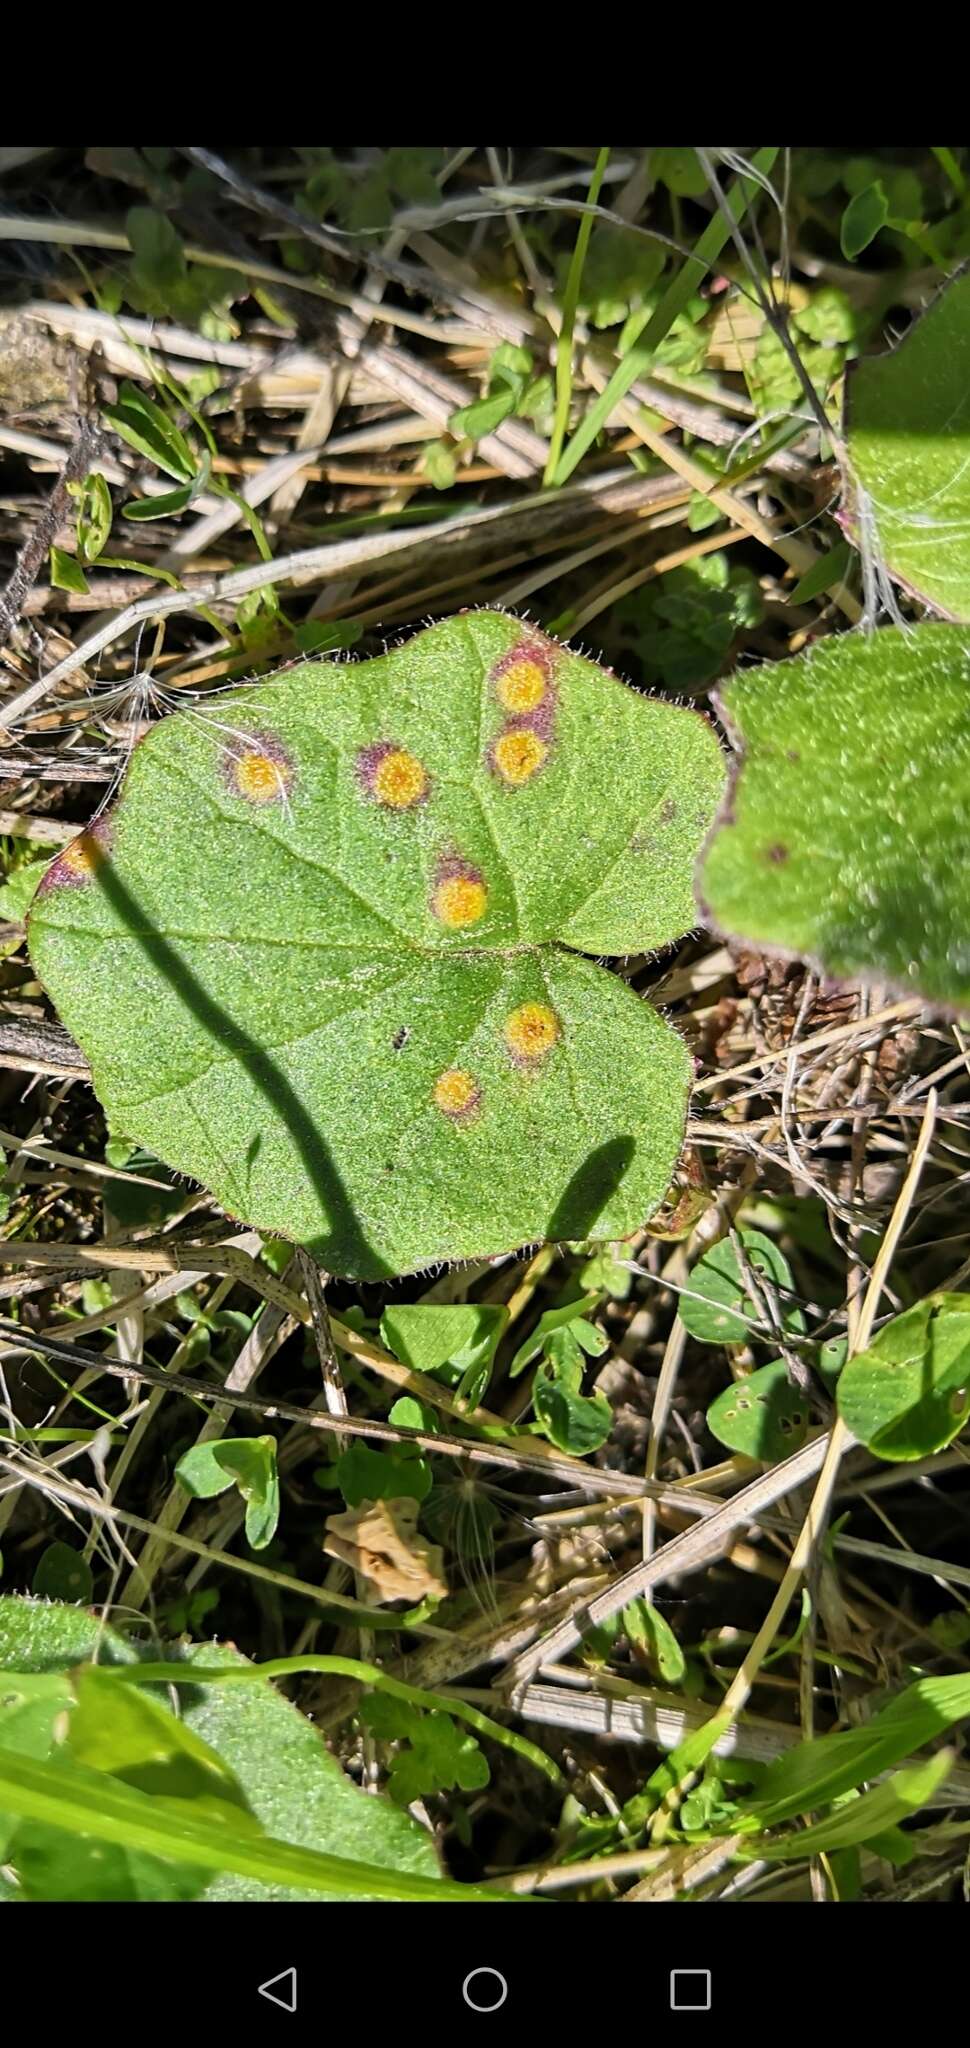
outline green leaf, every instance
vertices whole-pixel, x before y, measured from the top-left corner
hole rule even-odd
[[[113,519],[113,510],[109,487],[103,475],[98,472],[90,472],[83,482],[67,484],[68,493],[77,501],[76,530],[79,553],[84,562],[94,562],[101,554],[109,538]]]
[[[429,482],[434,490],[445,491],[451,488],[455,481],[457,473],[457,461],[456,450],[450,442],[443,440],[428,442],[423,450],[423,467]]]
[[[622,1610],[622,1625],[630,1643],[642,1649],[657,1679],[665,1685],[678,1686],[682,1684],[687,1672],[686,1659],[677,1638],[666,1619],[653,1604],[642,1599],[632,1602]]]
[[[661,147],[651,151],[651,168],[658,180],[666,185],[669,191],[680,197],[702,197],[708,190],[706,176],[695,149],[688,147]]]
[[[32,1589],[35,1595],[53,1600],[65,1600],[86,1603],[92,1598],[93,1576],[89,1565],[81,1554],[62,1541],[58,1540],[47,1546],[41,1556],[34,1574]]]
[[[387,1868],[316,1851],[236,1825],[229,1826],[196,1815],[185,1801],[155,1799],[103,1774],[63,1760],[41,1762],[0,1751],[0,1810],[80,1835],[217,1874],[225,1872],[267,1884],[298,1888],[305,1895],[365,1899],[397,1899],[430,1902],[505,1902],[509,1894]]]
[[[632,646],[650,674],[656,673],[673,688],[693,688],[713,680],[725,667],[738,632],[757,625],[764,613],[760,590],[750,571],[730,565],[726,554],[718,552],[669,572],[658,583],[623,600],[615,611],[624,641]]]
[[[187,507],[197,493],[194,483],[180,487],[176,490],[145,499],[128,501],[121,508],[123,518],[134,521],[145,521],[177,515]]]
[[[474,402],[452,413],[448,421],[448,432],[457,438],[477,441],[491,433],[515,410],[516,392],[506,384],[503,388],[493,395]]]
[[[596,1307],[599,1297],[594,1293],[589,1293],[543,1313],[533,1330],[516,1351],[509,1369],[509,1379],[515,1379],[546,1346],[551,1336],[584,1317],[586,1311]]]
[[[875,1454],[892,1462],[918,1459],[948,1446],[960,1433],[970,1415],[970,1294],[932,1294],[885,1326],[866,1351],[848,1360],[838,1379],[837,1400],[840,1416],[850,1430]]]
[[[149,520],[177,515],[207,489],[211,473],[211,456],[207,449],[196,471],[189,483],[173,491],[142,500],[128,501],[122,508],[122,515],[129,520]],[[266,600],[270,593],[253,593],[255,601]],[[278,605],[273,592],[272,603],[274,611],[278,611]]]
[[[350,620],[330,623],[319,620],[308,619],[290,628],[294,644],[303,654],[318,655],[353,647],[361,639],[363,628],[356,620]]]
[[[889,1769],[970,1714],[970,1674],[920,1679],[897,1695],[863,1726],[840,1731],[800,1744],[768,1765],[761,1779],[757,1797],[747,1809],[760,1827],[771,1827],[828,1804]]]
[[[877,180],[856,194],[850,201],[843,214],[840,232],[840,247],[847,260],[852,261],[867,248],[887,222],[890,215],[890,205],[882,182]]]
[[[391,1871],[434,1878],[438,1866],[428,1833],[381,1798],[363,1794],[343,1772],[311,1723],[271,1684],[254,1672],[251,1682],[180,1688],[179,1708],[182,1724],[205,1742],[237,1780],[253,1813],[273,1834],[309,1849],[324,1844],[335,1857],[385,1865]],[[0,1673],[12,1668],[18,1677],[0,1680],[0,1699],[24,1688],[23,1671],[56,1675],[96,1655],[100,1665],[137,1662],[135,1651],[118,1634],[81,1609],[12,1597],[0,1598]],[[283,1871],[255,1876],[228,1864],[211,1863],[205,1882],[206,1901],[318,1899],[320,1892],[303,1875]],[[247,1662],[234,1651],[208,1643],[175,1652],[182,1663],[238,1669]],[[56,1715],[64,1711],[65,1699],[53,1694],[44,1711]],[[0,1744],[8,1743],[0,1710]],[[328,1894],[330,1898],[344,1896],[338,1884]],[[0,1814],[6,1803],[0,1790]]]
[[[109,1844],[42,1821],[27,1820],[14,1825],[6,1858],[16,1873],[17,1887],[14,1896],[28,1902],[182,1903],[198,1899],[206,1883],[204,1870],[116,1843]],[[57,1758],[54,1763],[70,1771],[65,1759]]]
[[[970,274],[964,270],[937,296],[892,352],[861,360],[849,372],[846,407],[847,439],[852,474],[868,497],[856,505],[856,525],[867,548],[875,545],[895,577],[948,619],[970,620],[970,553],[966,541],[970,515]]]
[[[246,1503],[245,1532],[247,1541],[253,1549],[265,1548],[271,1541],[278,1525],[280,1501],[275,1437],[267,1435],[251,1438],[225,1439],[215,1445],[217,1460],[231,1472],[240,1493]]]
[[[224,1439],[195,1445],[177,1462],[176,1477],[194,1497],[215,1498],[235,1483],[246,1505],[245,1527],[247,1540],[253,1549],[266,1548],[275,1533],[278,1522],[280,1501],[275,1438],[269,1435],[248,1438]]]
[[[502,1305],[469,1303],[445,1306],[407,1305],[386,1309],[381,1324],[382,1341],[404,1363],[417,1371],[438,1375],[457,1390],[457,1398],[473,1409],[482,1402],[488,1383],[495,1351],[508,1321],[508,1310]]]
[[[609,328],[626,319],[631,311],[641,306],[656,284],[664,265],[665,253],[663,246],[633,231],[596,222],[583,267],[577,304],[597,330]],[[567,259],[563,257],[564,281],[567,273]]]
[[[74,1699],[73,1690],[62,1672],[26,1672],[0,1670],[0,1745],[7,1753],[42,1759],[49,1757],[63,1733]],[[0,1810],[0,1865],[11,1861],[11,1844],[22,1832],[13,1817]],[[4,1897],[3,1882],[0,1878],[0,1901]]]
[[[382,1342],[405,1365],[424,1374],[432,1374],[448,1364],[456,1364],[461,1370],[484,1350],[490,1359],[508,1322],[508,1309],[503,1305],[461,1303],[452,1305],[392,1305],[385,1309],[381,1320],[380,1331]]]
[[[927,1760],[897,1772],[884,1783],[871,1788],[827,1818],[778,1840],[758,1840],[757,1857],[772,1860],[800,1859],[865,1843],[928,1805],[952,1766],[953,1752],[944,1750]]]
[[[840,543],[815,561],[798,582],[791,593],[791,602],[795,605],[805,604],[822,595],[844,580],[852,559],[853,552],[848,543]]]
[[[50,550],[50,579],[52,587],[80,594],[87,594],[90,587],[81,565],[76,557],[53,545]]]
[[[120,386],[118,405],[102,407],[104,417],[126,443],[180,483],[190,484],[197,471],[198,464],[189,443],[169,415],[139,387],[125,379]]]
[[[163,300],[184,280],[186,266],[181,240],[173,224],[164,214],[153,208],[136,207],[127,212],[126,231],[133,250],[133,268],[140,282],[156,291]]]
[[[477,1740],[447,1715],[439,1711],[423,1712],[406,1703],[379,1693],[367,1696],[360,1705],[359,1718],[380,1740],[402,1742],[406,1745],[390,1761],[389,1794],[399,1806],[408,1806],[416,1799],[450,1789],[477,1790],[489,1783],[489,1766]]]
[[[717,1396],[707,1411],[707,1426],[718,1441],[735,1452],[768,1463],[777,1463],[805,1442],[808,1426],[808,1405],[804,1396],[791,1384],[784,1360],[778,1359],[740,1379]]]
[[[366,1444],[356,1443],[340,1454],[333,1469],[333,1477],[349,1508],[358,1508],[364,1500],[412,1498],[422,1502],[431,1490],[432,1472],[428,1460],[414,1447],[403,1445],[394,1453],[373,1451]]]
[[[77,1703],[70,1717],[68,1740],[72,1757],[80,1764],[105,1772],[154,1797],[191,1801],[194,1811],[218,1819],[247,1820],[255,1827],[245,1796],[235,1775],[208,1743],[163,1705],[138,1688],[118,1685],[109,1674],[91,1665],[76,1670],[72,1684]]]
[[[400,1428],[420,1430],[427,1434],[434,1434],[438,1427],[438,1419],[435,1411],[411,1396],[403,1396],[393,1403],[388,1418],[390,1422]]]
[[[744,751],[735,787],[711,836],[699,873],[698,894],[706,918],[727,933],[819,963],[827,973],[849,979],[874,977],[955,1006],[970,1004],[970,946],[966,909],[970,885],[970,760],[967,748],[966,633],[955,627],[935,624],[825,640],[804,656],[736,677],[724,693],[724,708]]]
[[[577,1457],[583,1457],[598,1449],[608,1440],[614,1417],[609,1403],[603,1395],[583,1396],[578,1389],[578,1378],[544,1360],[537,1371],[533,1387],[533,1401],[537,1420],[548,1439],[561,1450]]]
[[[47,865],[45,860],[25,862],[7,875],[0,889],[0,919],[14,923],[23,923],[41,877]]]
[[[740,1345],[759,1332],[759,1314],[745,1287],[735,1245],[726,1238],[711,1248],[691,1269],[687,1291],[678,1298],[679,1312],[689,1333],[702,1342]],[[773,1240],[757,1231],[745,1229],[739,1234],[750,1266],[756,1274],[764,1274],[779,1295],[779,1311],[784,1329],[799,1332],[805,1328],[801,1311],[787,1299],[793,1287],[791,1268]],[[761,1333],[770,1337],[770,1329]]]
[[[178,1186],[150,1186],[133,1179],[117,1180],[112,1183],[110,1204],[113,1215],[124,1228],[132,1230],[150,1225],[159,1226],[182,1206],[186,1198],[185,1188]],[[111,1158],[110,1140],[105,1149],[107,1164],[130,1168],[132,1176],[141,1175],[152,1181],[166,1183],[171,1180],[169,1170],[153,1155],[124,1143],[124,1156]]]
[[[489,392],[504,386],[512,390],[517,400],[525,389],[533,371],[533,359],[528,350],[514,343],[502,343],[494,350],[489,363]]]
[[[220,1446],[213,1441],[195,1445],[180,1458],[176,1466],[176,1477],[193,1498],[214,1498],[230,1490],[234,1482],[232,1471],[214,1455]]]
[[[592,958],[662,946],[694,922],[690,868],[723,783],[721,754],[707,721],[677,706],[647,699],[504,614],[468,613],[369,663],[298,668],[218,700],[218,716],[194,710],[160,722],[134,752],[120,801],[72,860],[55,859],[36,896],[29,927],[33,964],[90,1059],[109,1123],[210,1188],[221,1204],[258,1228],[310,1246],[330,1272],[376,1278],[542,1239],[612,1239],[635,1231],[666,1193],[683,1136],[690,1057],[674,1029]]]

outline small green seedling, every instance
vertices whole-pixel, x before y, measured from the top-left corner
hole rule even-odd
[[[247,1438],[227,1439],[196,1444],[179,1459],[175,1475],[190,1494],[198,1498],[218,1497],[235,1485],[246,1505],[245,1530],[247,1541],[253,1549],[265,1548],[271,1541],[279,1521],[280,1501],[275,1438],[266,1435]]]

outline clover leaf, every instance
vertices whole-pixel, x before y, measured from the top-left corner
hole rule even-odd
[[[614,1239],[633,1232],[663,1199],[682,1143],[690,1061],[674,1028],[593,958],[660,948],[694,925],[691,868],[723,787],[722,757],[712,729],[700,715],[645,697],[506,614],[466,613],[427,630],[393,652],[362,664],[310,664],[200,703],[160,723],[135,750],[118,803],[55,859],[40,884],[29,923],[33,965],[86,1053],[111,1124],[208,1188],[233,1216],[312,1248],[330,1271],[370,1279],[544,1239]]]

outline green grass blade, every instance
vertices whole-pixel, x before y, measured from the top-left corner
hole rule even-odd
[[[730,224],[719,211],[712,217],[692,253],[665,292],[639,342],[624,357],[568,443],[559,462],[554,479],[557,487],[566,481],[635,381],[650,368],[654,353],[730,237]],[[754,194],[760,188],[755,177],[736,180],[728,196],[728,207],[735,224],[741,221]],[[752,171],[768,176],[779,151],[775,148],[764,148],[752,160]]]
[[[66,1761],[39,1762],[0,1748],[0,1811],[145,1853],[218,1872],[229,1871],[270,1883],[295,1885],[348,1897],[433,1902],[503,1902],[507,1895],[482,1887],[457,1884],[308,1850],[274,1838],[203,1821],[177,1810],[180,1802],[166,1802],[135,1791],[106,1775],[81,1770]]]
[[[546,488],[554,483],[568,424],[573,381],[572,368],[572,344],[580,287],[594,216],[590,209],[581,219],[564,291],[561,322],[556,351],[556,402],[553,428],[543,481]],[[597,202],[610,152],[608,147],[599,150],[588,193],[588,203],[592,210]]]

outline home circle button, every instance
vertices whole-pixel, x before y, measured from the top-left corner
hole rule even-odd
[[[493,2013],[503,2006],[508,1996],[508,1986],[506,1980],[499,1970],[484,1965],[467,1973],[462,1986],[462,1994],[466,2003],[472,2010],[483,2013]]]

